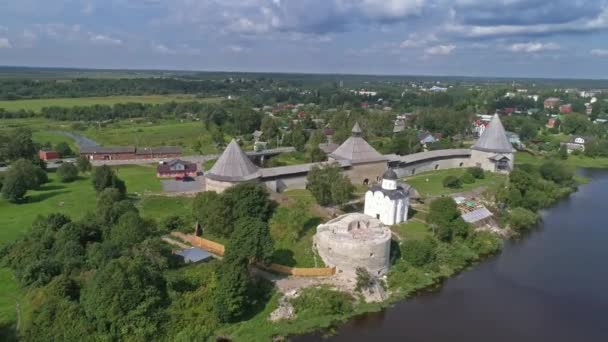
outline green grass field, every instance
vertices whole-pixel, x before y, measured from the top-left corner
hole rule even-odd
[[[119,96],[97,97],[71,98],[34,99],[10,101],[0,101],[0,107],[8,111],[29,110],[36,112],[40,112],[42,108],[51,106],[68,107],[80,106],[103,105],[112,105],[120,103],[125,103],[132,102],[150,104],[160,104],[173,101],[178,102],[198,101],[211,102],[218,102],[222,100],[221,98],[197,98],[191,95],[150,95],[146,96]]]
[[[426,225],[420,222],[414,221],[408,221],[408,222],[401,224],[393,226],[392,229],[399,237],[405,240],[419,240],[431,235],[431,233],[428,229]]]
[[[451,175],[452,176],[461,177],[466,171],[465,169],[449,169],[445,170],[432,171],[405,178],[405,182],[411,185],[419,192],[421,196],[436,196],[468,191],[480,187],[490,187],[499,185],[506,177],[503,175],[487,172],[486,171],[484,179],[478,179],[472,184],[462,184],[462,188],[456,189],[444,188],[442,182],[444,178]]]
[[[91,128],[81,133],[104,146],[125,146],[129,145],[146,146],[160,146],[164,145],[181,146],[186,154],[199,154],[197,153],[209,154],[218,153],[217,149],[213,145],[209,131],[204,128],[202,123],[189,121],[185,122],[173,121],[165,121],[158,123],[133,123],[121,121],[121,122],[104,127],[100,129]],[[201,141],[202,151],[193,151],[193,145],[196,140]]]

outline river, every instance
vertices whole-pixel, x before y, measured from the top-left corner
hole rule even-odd
[[[446,281],[439,290],[406,300],[380,312],[362,315],[338,327],[335,335],[326,340],[331,341],[481,341],[516,341],[520,342],[555,341],[608,341],[608,224],[608,170],[580,170],[582,175],[590,178],[590,183],[580,187],[579,191],[542,212],[543,220],[539,228],[518,241],[506,241],[502,253]],[[293,338],[294,341],[318,341],[323,334],[316,333]]]

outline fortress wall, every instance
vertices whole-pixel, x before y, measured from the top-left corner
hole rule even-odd
[[[423,160],[418,162],[412,163],[405,165],[395,165],[394,170],[399,177],[405,177],[415,175],[420,173],[429,171],[446,169],[457,168],[464,168],[468,167],[475,166],[471,159],[472,158],[462,157],[458,157],[436,160]]]
[[[345,170],[345,173],[350,179],[353,184],[363,184],[364,179],[367,179],[371,182],[376,180],[377,177],[381,177],[382,175],[388,168],[387,162],[384,161],[380,162],[361,164],[356,164]]]

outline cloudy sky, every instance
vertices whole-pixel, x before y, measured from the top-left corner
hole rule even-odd
[[[49,66],[101,68],[136,68],[341,73],[556,77],[608,78],[608,0],[211,0],[1,0],[0,5],[0,65]]]

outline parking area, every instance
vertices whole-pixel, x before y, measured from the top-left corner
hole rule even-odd
[[[202,176],[193,177],[192,180],[179,180],[171,179],[161,180],[161,184],[164,192],[169,193],[189,193],[200,192],[204,190],[204,182]]]

